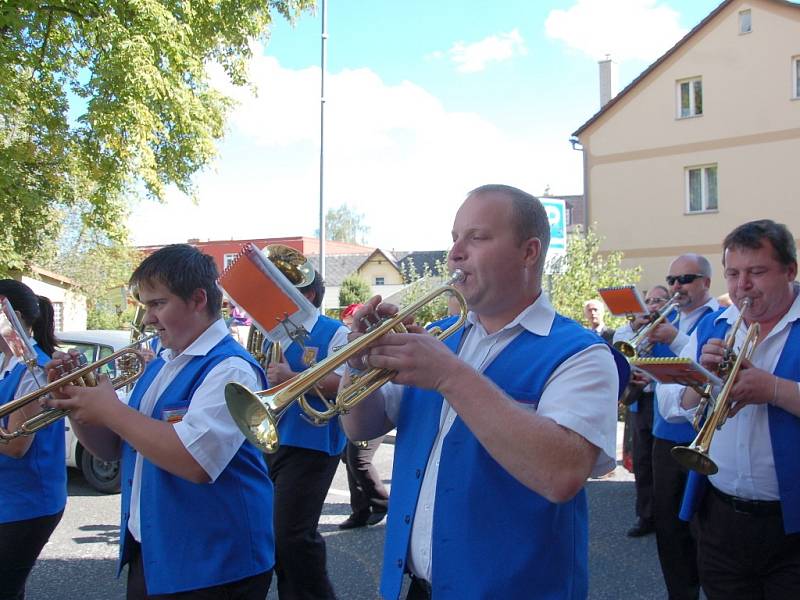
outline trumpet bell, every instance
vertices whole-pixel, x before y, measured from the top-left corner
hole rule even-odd
[[[671,449],[671,455],[677,462],[687,469],[692,470],[706,476],[718,473],[718,468],[714,461],[709,458],[708,454],[700,449],[693,447],[677,446]]]
[[[229,382],[225,388],[225,398],[228,409],[235,422],[247,440],[266,453],[273,453],[277,450],[279,445],[277,428],[279,415],[276,410],[271,407],[267,401],[262,400],[262,395],[266,395],[273,390],[263,391],[260,395],[251,391],[245,386],[235,382]]]
[[[637,352],[635,347],[631,344],[625,341],[618,341],[613,344],[613,347],[630,360],[637,357]]]

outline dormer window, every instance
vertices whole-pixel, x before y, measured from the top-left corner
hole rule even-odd
[[[739,33],[742,34],[750,33],[752,31],[751,10],[747,9],[739,12]]]
[[[678,110],[677,118],[687,118],[703,115],[702,90],[702,77],[690,78],[692,79],[681,80],[677,82]]]

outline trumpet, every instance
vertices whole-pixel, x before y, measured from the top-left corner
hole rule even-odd
[[[128,363],[121,368],[122,374],[111,381],[115,390],[127,386],[143,374],[146,362],[144,357],[136,348],[158,335],[154,333],[100,360],[90,364],[83,364],[79,368],[40,388],[0,407],[0,419],[33,402],[42,400],[55,390],[67,385],[92,387],[98,385],[94,372],[101,367],[116,360]],[[25,421],[13,431],[0,426],[0,443],[7,443],[11,440],[24,435],[31,435],[68,415],[69,409],[47,408]],[[135,371],[131,365],[135,360],[138,364]]]
[[[403,322],[442,294],[450,293],[455,296],[460,306],[458,319],[446,329],[434,328],[430,332],[440,340],[444,340],[458,330],[465,322],[467,313],[466,300],[453,285],[464,278],[463,272],[457,269],[449,281],[400,311],[392,317],[382,320],[366,333],[352,341],[320,362],[287,381],[266,390],[254,392],[235,382],[228,383],[225,390],[226,404],[234,420],[247,439],[266,453],[275,453],[279,445],[278,422],[288,407],[297,402],[305,414],[313,423],[322,424],[349,410],[394,377],[396,372],[388,369],[374,368],[352,378],[350,385],[338,392],[334,402],[325,401],[323,410],[316,409],[309,404],[305,395],[316,388],[324,378],[386,334],[391,332],[402,333],[407,331]]]
[[[673,458],[687,469],[694,470],[704,475],[712,475],[718,472],[718,467],[709,456],[709,450],[715,431],[720,429],[727,419],[731,408],[730,394],[744,359],[749,359],[757,344],[760,327],[759,323],[752,323],[747,330],[743,343],[737,356],[733,350],[736,334],[743,320],[744,315],[751,302],[749,298],[745,298],[737,320],[726,337],[723,358],[718,368],[718,373],[724,380],[724,385],[715,400],[711,401],[711,384],[707,384],[701,394],[701,401],[698,406],[693,425],[700,431],[689,447],[676,446],[671,451]],[[706,414],[709,402],[713,403],[710,414]],[[700,429],[700,422],[704,416],[707,418]]]
[[[647,339],[649,334],[660,324],[664,321],[669,314],[677,306],[680,293],[676,292],[664,306],[656,312],[648,315],[650,321],[640,329],[634,337],[627,341],[617,341],[612,346],[630,360],[647,355],[650,350],[650,345]]]

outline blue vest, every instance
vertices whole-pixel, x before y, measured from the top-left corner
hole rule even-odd
[[[784,531],[788,534],[800,532],[800,419],[786,411],[771,405],[767,408],[770,435],[783,515]],[[774,373],[778,377],[800,382],[800,321],[794,321]],[[708,478],[690,470],[680,515],[683,520],[689,521],[700,504],[709,484]],[[723,319],[716,323],[709,318],[698,331],[698,361],[702,347],[708,339],[714,338],[723,339],[729,327],[727,320]]]
[[[5,523],[52,515],[62,511],[66,505],[67,481],[65,458],[65,431],[64,418],[37,432],[27,452],[20,459],[0,454],[0,470],[3,480],[0,486],[0,523]],[[21,362],[0,382],[0,406],[13,400],[27,367]],[[35,344],[38,365],[43,366],[51,359]],[[8,416],[3,421],[3,426],[8,427]]]
[[[141,549],[148,594],[170,594],[224,584],[267,571],[274,566],[274,537],[272,519],[273,489],[262,454],[248,442],[244,442],[214,484],[196,484],[169,473],[143,458],[140,497]],[[150,417],[161,420],[166,411],[186,411],[197,389],[211,370],[223,360],[233,356],[239,356],[259,371],[262,386],[267,382],[260,368],[244,349],[228,335],[204,356],[193,357],[159,397]],[[120,569],[130,559],[125,542],[129,513],[136,453],[132,446],[122,441],[122,489]],[[145,393],[165,363],[160,357],[150,363],[131,394],[129,406],[137,410]]]
[[[280,418],[278,429],[279,443],[283,445],[305,448],[325,452],[331,456],[340,455],[346,444],[346,436],[342,430],[338,415],[323,426],[313,425],[305,416],[298,403],[294,401]],[[316,349],[315,363],[327,357],[330,343],[334,335],[342,325],[339,321],[320,315],[305,344],[305,349]],[[298,372],[305,371],[309,367],[303,360],[303,348],[295,342],[286,349],[284,354],[287,362],[293,371]],[[316,394],[313,392],[306,394],[307,401],[316,409],[323,410],[324,406]]]
[[[433,598],[443,599],[501,598],[505,600],[536,598],[586,598],[588,585],[587,505],[584,489],[564,504],[553,504],[517,481],[489,455],[458,416],[443,442],[436,492],[432,538],[432,574]],[[436,391],[406,388],[399,414],[381,588],[384,599],[399,598],[408,552],[412,523],[428,459],[438,432],[443,399]],[[556,314],[550,335],[545,337],[525,331],[513,340],[486,369],[485,375],[516,401],[537,406],[546,381],[555,369],[570,356],[602,340],[573,321]],[[444,341],[454,352],[458,348],[464,329]],[[627,379],[627,362],[622,358],[617,366]],[[449,318],[441,323],[443,329],[455,321]]]
[[[653,428],[653,436],[662,439],[677,443],[687,443],[692,441],[696,437],[696,432],[691,423],[687,422],[681,423],[670,423],[661,415],[658,403],[657,387],[654,395]],[[654,345],[652,355],[654,357],[674,357],[676,356],[669,348],[668,344],[658,343]],[[697,327],[704,319],[708,318],[708,314],[703,314],[687,332],[690,336]],[[680,317],[680,315],[673,323],[677,328]],[[706,313],[713,311],[710,307],[706,307]]]

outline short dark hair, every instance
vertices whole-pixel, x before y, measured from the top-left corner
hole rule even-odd
[[[651,291],[658,289],[663,291],[667,296],[668,298],[670,295],[669,290],[663,285],[658,284],[653,286],[647,292],[648,295]]]
[[[322,304],[325,293],[325,285],[321,275],[316,269],[314,273],[315,275],[314,279],[310,284],[298,289],[301,293],[305,294],[308,292],[314,292],[314,299],[311,303],[318,309]]]
[[[212,317],[220,315],[222,295],[216,284],[218,271],[213,258],[194,247],[187,244],[171,244],[158,250],[146,258],[136,269],[130,277],[129,285],[137,287],[143,282],[159,282],[184,301],[189,301],[196,289],[203,289],[207,294],[207,313]],[[138,291],[134,294],[138,297]]]
[[[786,226],[766,218],[745,223],[739,226],[727,235],[723,242],[723,252],[722,261],[725,266],[725,254],[727,250],[744,248],[756,250],[762,247],[765,240],[771,244],[774,256],[778,262],[785,266],[797,265],[797,252],[794,238]]]
[[[43,296],[36,295],[30,287],[23,283],[13,279],[1,279],[0,284],[0,296],[6,297],[14,310],[19,312],[25,324],[32,329],[34,339],[45,354],[51,356],[59,342],[55,335],[54,326],[54,310],[49,299]]]
[[[499,193],[506,194],[512,201],[512,223],[519,245],[530,238],[538,238],[541,243],[540,272],[543,268],[550,241],[550,226],[547,214],[542,204],[538,198],[516,187],[500,184],[487,184],[474,189],[469,192],[468,196],[478,195],[488,193]]]

